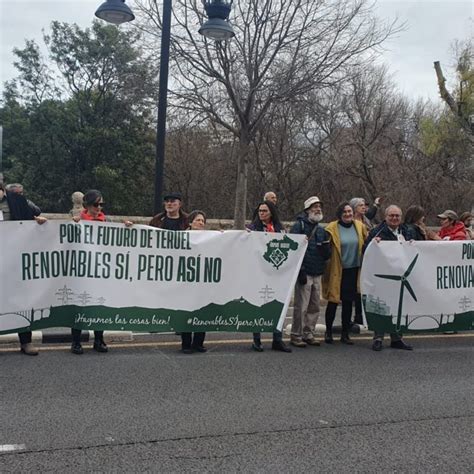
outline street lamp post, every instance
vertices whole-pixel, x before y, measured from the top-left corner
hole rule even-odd
[[[155,177],[154,214],[158,213],[162,208],[166,128],[167,99],[169,68],[169,58],[171,26],[172,0],[163,0],[163,16],[160,63],[159,82],[159,91],[157,121],[156,153],[155,166]],[[218,41],[229,39],[235,35],[228,21],[228,17],[230,13],[233,0],[202,0],[209,20],[201,26],[199,33],[209,38]],[[134,20],[135,16],[124,0],[107,0],[97,9],[95,16],[111,23],[118,24]]]

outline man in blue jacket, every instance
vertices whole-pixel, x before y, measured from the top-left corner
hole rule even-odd
[[[321,276],[324,272],[326,263],[330,256],[329,234],[318,224],[323,220],[322,203],[317,196],[313,196],[304,201],[304,211],[297,216],[297,220],[292,227],[291,233],[298,234],[305,234],[308,239],[308,244],[295,287],[294,302],[294,309],[291,333],[291,344],[297,347],[305,347],[309,345],[319,346],[320,344],[315,338],[315,329],[319,316],[320,308]]]

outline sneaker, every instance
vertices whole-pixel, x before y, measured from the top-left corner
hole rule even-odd
[[[25,344],[21,344],[21,352],[25,354],[26,355],[34,356],[38,355],[38,351],[36,347],[31,343],[27,343]]]
[[[79,355],[83,354],[83,349],[80,343],[73,343],[71,346],[71,351],[73,354],[77,354]]]
[[[97,352],[99,352],[103,353],[108,352],[108,348],[107,346],[103,340],[95,340],[93,347]]]
[[[383,344],[381,340],[376,340],[373,342],[372,349],[375,351],[381,351],[383,348]]]
[[[304,338],[302,341],[306,344],[312,346],[320,346],[320,342],[313,338]]]
[[[303,348],[304,348],[308,345],[303,340],[294,338],[296,339],[290,339],[290,344],[296,347]]]

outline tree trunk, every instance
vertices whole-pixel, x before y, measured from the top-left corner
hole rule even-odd
[[[247,196],[247,186],[248,164],[248,160],[250,144],[250,139],[247,131],[242,130],[239,140],[237,179],[235,197],[234,220],[234,229],[239,230],[245,229],[246,208]]]

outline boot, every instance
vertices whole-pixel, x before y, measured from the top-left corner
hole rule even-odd
[[[334,340],[332,334],[332,329],[330,329],[325,332],[325,334],[324,339],[325,343],[329,344],[333,344],[334,342]]]
[[[277,351],[285,352],[288,353],[292,352],[291,348],[286,345],[283,341],[275,341],[275,339],[272,343],[272,350]]]
[[[71,352],[74,354],[80,355],[83,354],[83,349],[80,343],[81,342],[73,341],[72,345],[71,346]]]
[[[97,352],[99,352],[103,353],[108,352],[108,348],[103,339],[95,339],[93,347]]]
[[[352,345],[354,344],[352,340],[349,337],[348,332],[342,332],[340,342],[348,345]]]

